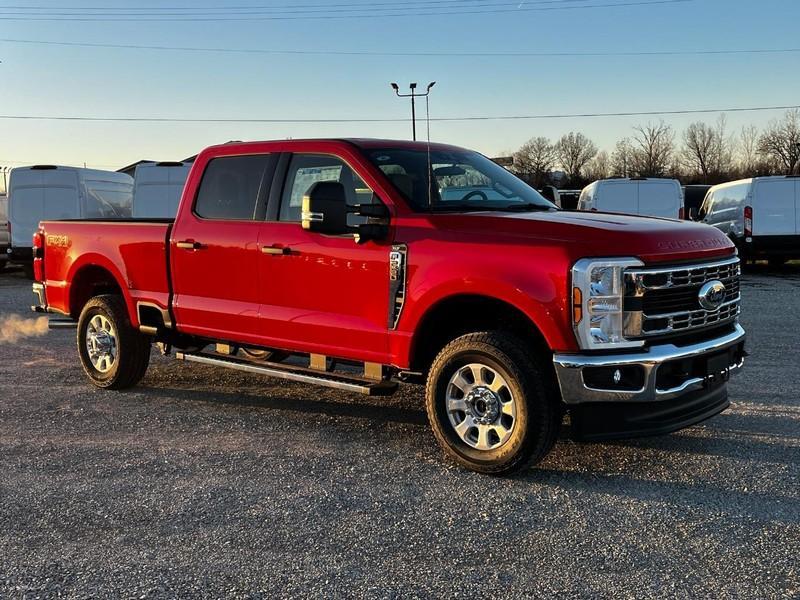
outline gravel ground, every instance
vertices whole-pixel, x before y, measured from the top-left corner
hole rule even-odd
[[[494,478],[466,472],[444,461],[427,426],[419,389],[408,387],[389,399],[371,399],[155,357],[142,386],[124,394],[95,390],[84,379],[75,353],[73,332],[57,332],[0,346],[0,598],[68,597],[348,597],[563,596],[602,597],[800,597],[800,406],[797,332],[800,328],[800,266],[777,274],[758,269],[744,277],[744,318],[752,354],[744,372],[730,383],[732,407],[706,423],[669,436],[609,444],[580,445],[563,438],[540,468],[512,478]],[[28,315],[29,285],[19,274],[0,275],[0,312]]]

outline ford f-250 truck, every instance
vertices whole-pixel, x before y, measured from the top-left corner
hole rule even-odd
[[[152,343],[179,359],[371,394],[390,394],[400,381],[425,383],[426,411],[436,438],[450,458],[475,471],[505,474],[541,460],[553,446],[566,412],[575,438],[589,440],[667,433],[699,422],[727,408],[726,380],[743,365],[745,332],[738,323],[740,269],[734,246],[718,229],[694,223],[611,214],[563,212],[504,169],[478,153],[443,144],[351,139],[231,143],[205,149],[193,164],[175,220],[45,221],[34,238],[35,310],[68,315],[53,326],[77,326],[78,355],[88,378],[100,388],[121,389],[133,386],[146,374]]]

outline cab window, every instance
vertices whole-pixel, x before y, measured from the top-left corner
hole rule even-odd
[[[279,215],[279,221],[300,222],[302,201],[304,197],[314,183],[331,181],[341,183],[344,187],[347,204],[351,206],[362,204],[370,204],[375,202],[373,192],[361,178],[345,163],[335,156],[310,154],[295,154],[291,159],[281,200]],[[365,222],[363,218],[356,215],[351,215],[350,224],[354,225],[360,222]]]
[[[268,163],[269,155],[248,155],[216,158],[210,161],[207,166],[202,179],[195,204],[195,213],[202,218],[220,220],[255,220],[260,193]]]

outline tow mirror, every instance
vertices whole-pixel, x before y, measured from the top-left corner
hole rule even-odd
[[[314,183],[303,198],[301,214],[301,221],[303,229],[324,234],[335,235],[348,233],[346,196],[344,187],[341,183],[332,181]]]
[[[301,214],[301,222],[303,229],[329,235],[337,235],[352,234],[358,243],[385,238],[388,234],[388,228],[390,213],[386,206],[380,202],[353,206],[347,206],[345,188],[341,183],[332,181],[314,183],[303,198]],[[354,226],[348,225],[348,214],[356,214],[367,218],[367,222]]]

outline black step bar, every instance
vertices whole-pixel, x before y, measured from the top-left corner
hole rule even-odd
[[[384,379],[379,381],[327,371],[323,371],[297,366],[265,361],[258,363],[210,354],[183,352],[178,351],[175,355],[177,359],[202,364],[227,368],[274,377],[286,380],[313,384],[371,396],[378,396],[389,395],[395,391],[398,384],[393,381]]]

